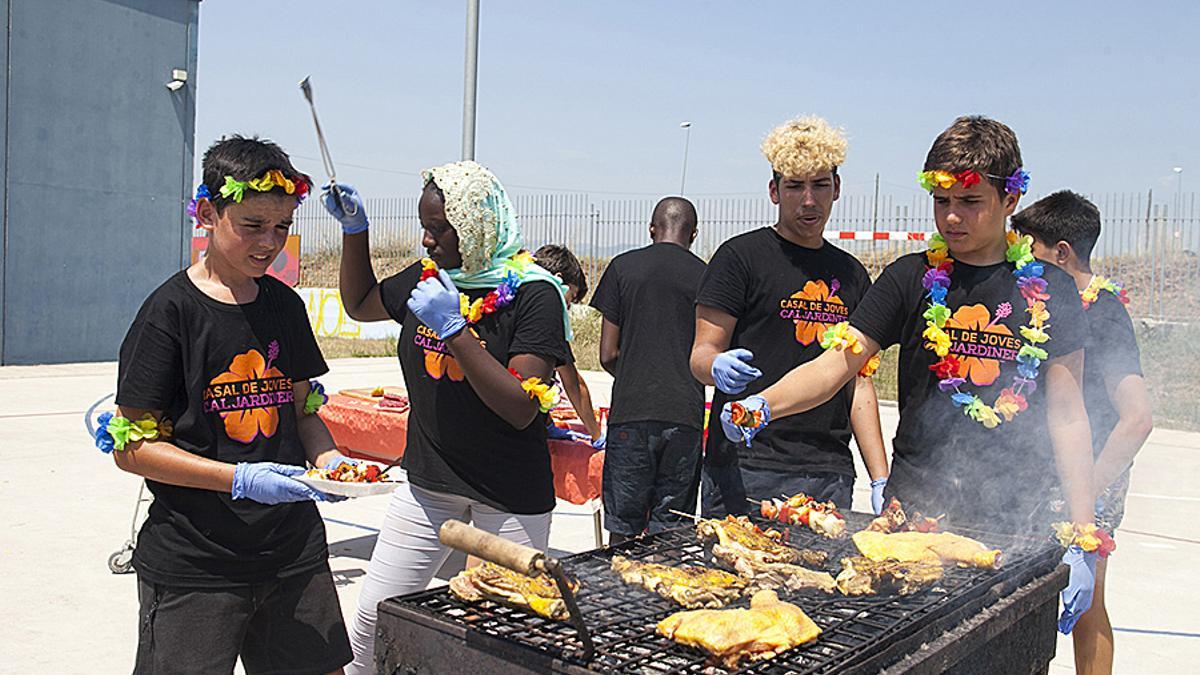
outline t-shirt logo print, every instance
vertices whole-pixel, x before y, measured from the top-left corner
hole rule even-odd
[[[276,432],[279,420],[278,407],[293,402],[292,380],[272,365],[279,358],[279,343],[273,340],[268,346],[268,355],[266,360],[257,349],[251,349],[234,357],[226,370],[211,380],[204,393],[204,412],[219,412],[228,438],[243,443],[251,443],[259,434],[269,438]]]
[[[464,380],[465,376],[455,358],[446,352],[446,348],[435,332],[422,324],[417,326],[417,334],[414,339],[414,343],[424,351],[424,363],[426,374],[437,380],[447,377],[454,382],[460,382]]]
[[[798,342],[806,346],[818,342],[826,329],[830,326],[847,320],[850,312],[838,295],[841,283],[835,278],[828,284],[823,280],[815,280],[806,282],[803,288],[786,299],[780,301],[780,317],[792,320],[795,325],[795,337]]]
[[[951,340],[950,353],[959,356],[961,364],[958,376],[970,380],[975,386],[987,386],[993,384],[1000,375],[1002,362],[1015,361],[1022,344],[1020,338],[1014,337],[1011,330],[1000,321],[1012,314],[1012,304],[1005,302],[997,307],[994,317],[984,304],[962,305],[946,321],[944,329]]]

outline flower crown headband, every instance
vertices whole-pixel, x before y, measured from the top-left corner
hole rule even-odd
[[[981,173],[970,169],[954,173],[941,170],[923,171],[918,173],[918,181],[922,188],[931,193],[935,186],[948,189],[957,183],[961,183],[965,189],[981,182],[983,177],[1004,181],[1005,185],[1005,191],[1010,194],[1027,194],[1030,177],[1029,173],[1019,167],[1011,175],[1007,177]]]
[[[241,203],[247,189],[259,192],[268,192],[279,186],[289,195],[295,194],[299,202],[303,202],[310,189],[310,180],[306,175],[299,174],[289,179],[280,170],[271,169],[258,178],[240,182],[229,175],[224,176],[224,183],[218,191],[220,197],[231,199],[237,203]],[[188,205],[187,214],[195,220],[198,201],[202,199],[212,199],[213,195],[206,184],[201,183],[197,189],[195,196]]]

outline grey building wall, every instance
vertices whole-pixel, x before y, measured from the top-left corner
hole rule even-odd
[[[0,245],[0,359],[5,365],[115,359],[123,336],[144,297],[187,262],[192,227],[184,212],[192,190],[198,0],[0,0],[0,11],[7,26],[0,38],[0,191],[3,235]],[[174,93],[165,86],[175,68],[188,71],[187,85]]]

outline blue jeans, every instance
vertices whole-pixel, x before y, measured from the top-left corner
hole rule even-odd
[[[608,425],[602,485],[605,530],[628,537],[640,535],[645,531],[653,533],[683,524],[682,517],[670,512],[694,513],[700,471],[702,430],[671,423],[646,421]]]
[[[791,474],[771,470],[751,469],[734,463],[724,466],[704,465],[702,484],[702,513],[706,518],[723,517],[727,515],[745,515],[758,510],[757,502],[764,499],[785,498],[801,492],[819,501],[832,500],[841,511],[850,511],[852,500],[853,477],[836,473]]]

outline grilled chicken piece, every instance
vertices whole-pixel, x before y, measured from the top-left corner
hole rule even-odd
[[[752,588],[773,590],[782,588],[791,591],[807,589],[818,589],[827,593],[832,593],[836,587],[834,578],[826,572],[815,571],[798,565],[783,563],[754,563],[742,558],[737,561],[735,568],[740,576],[750,580]]]
[[[745,582],[739,577],[724,571],[697,566],[674,567],[630,560],[621,556],[613,556],[610,569],[619,574],[625,583],[637,585],[690,609],[723,607],[741,596],[746,586]]]
[[[700,648],[709,653],[727,669],[736,669],[741,658],[746,655],[753,661],[769,658],[786,650],[815,640],[822,630],[796,605],[780,601],[775,592],[763,589],[752,596],[749,609],[690,610],[673,614],[656,624],[658,633],[681,644]]]
[[[697,525],[697,532],[700,539],[706,542],[714,542],[713,551],[718,560],[734,569],[738,560],[744,558],[757,563],[794,563],[802,561],[815,565],[825,564],[827,554],[817,551],[795,549],[779,543],[780,533],[773,530],[763,531],[744,517],[727,516],[725,520],[700,520]]]
[[[901,595],[908,595],[935,583],[942,578],[943,570],[941,563],[931,562],[903,562],[895,560],[876,561],[866,557],[856,556],[842,559],[843,569],[836,579],[837,588],[845,595],[850,596],[895,592]]]
[[[890,559],[906,562],[955,563],[961,566],[995,569],[1000,568],[1002,551],[989,549],[980,542],[960,535],[949,533],[901,532],[888,534],[865,530],[854,534],[852,539],[861,553],[872,560],[881,561]]]
[[[488,600],[530,610],[541,616],[556,620],[566,620],[569,616],[567,608],[555,583],[549,575],[541,574],[535,577],[530,577],[489,562],[484,562],[480,565],[465,569],[450,580],[448,589],[459,599],[469,602]],[[577,581],[570,581],[572,593],[580,586]]]
[[[891,533],[908,531],[929,532],[936,532],[940,525],[937,519],[922,516],[919,512],[914,512],[911,518],[907,516],[899,501],[893,497],[880,516],[876,517],[866,529],[873,532]]]

